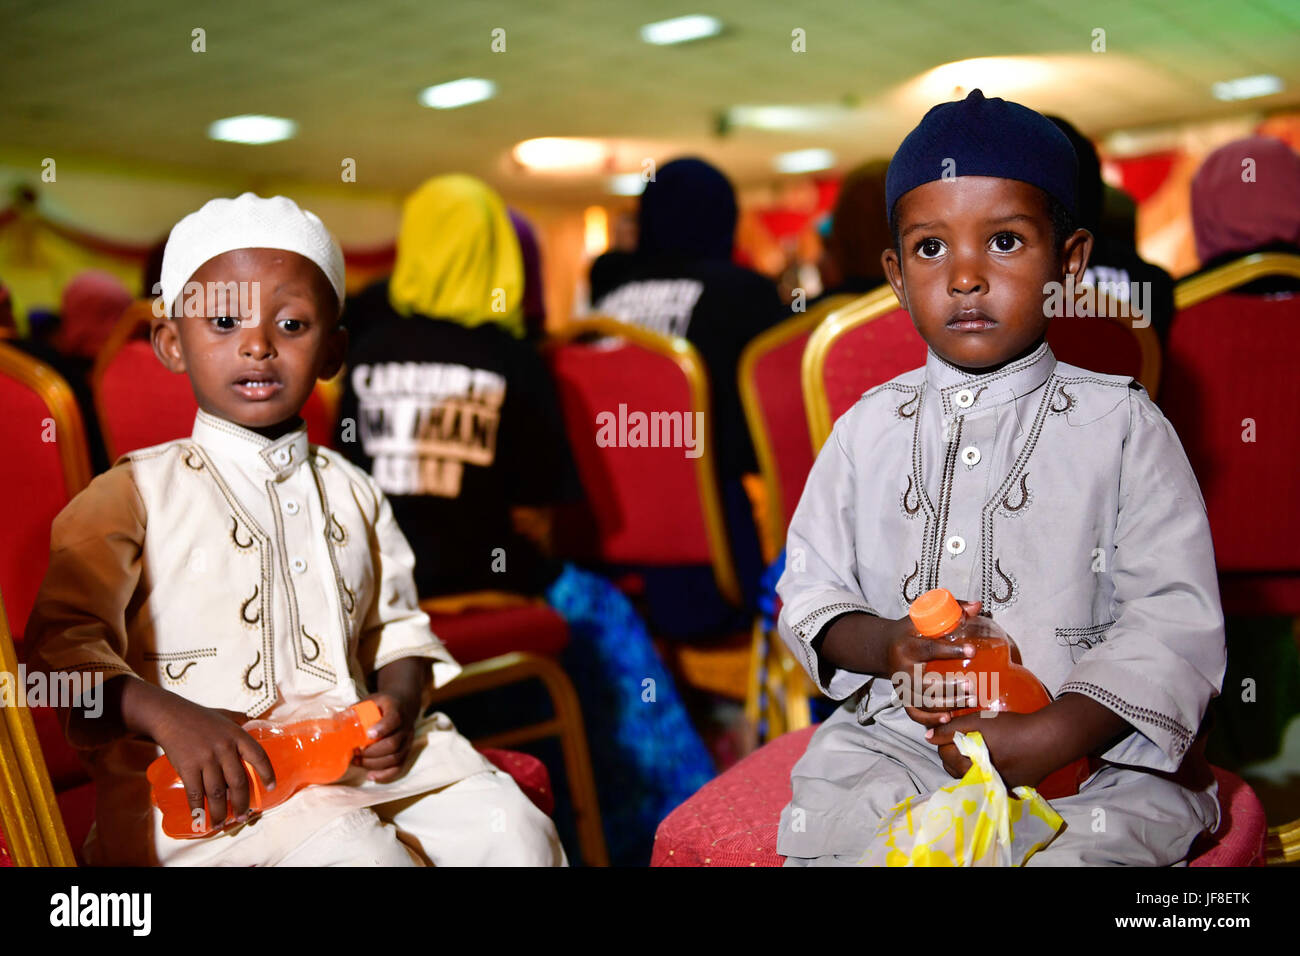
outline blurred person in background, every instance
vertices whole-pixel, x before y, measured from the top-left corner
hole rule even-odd
[[[842,294],[865,294],[883,285],[886,281],[880,254],[893,245],[885,199],[885,178],[888,160],[876,160],[862,164],[848,173],[842,182],[831,216],[822,259],[819,264],[823,285],[819,299]]]
[[[685,337],[699,352],[710,379],[715,457],[732,548],[747,606],[753,605],[761,564],[752,510],[740,477],[758,470],[740,400],[737,369],[741,352],[754,337],[789,315],[772,280],[732,262],[738,211],[734,187],[723,173],[700,158],[680,158],[661,166],[639,201],[637,257],[623,281],[593,303],[594,312],[668,336]],[[730,608],[718,594],[710,568],[643,568],[651,623],[657,634],[684,638],[745,628],[748,613]]]
[[[1272,137],[1255,136],[1228,143],[1208,155],[1191,183],[1192,223],[1200,266],[1197,275],[1253,253],[1277,252],[1300,256],[1300,156],[1285,143]],[[1251,294],[1300,291],[1300,281],[1292,277],[1265,277],[1235,291]]]
[[[1049,120],[1065,134],[1073,146],[1078,162],[1078,225],[1093,234],[1093,250],[1080,284],[1101,288],[1101,284],[1120,301],[1130,302],[1150,320],[1150,326],[1163,342],[1174,316],[1174,281],[1164,269],[1142,259],[1136,249],[1134,233],[1124,237],[1117,235],[1113,228],[1104,228],[1103,213],[1105,190],[1099,155],[1092,142],[1067,121],[1059,117],[1049,116]]]
[[[642,865],[648,860],[657,823],[713,775],[712,763],[640,618],[624,596],[602,577],[558,560],[549,550],[551,508],[582,497],[553,386],[538,351],[525,340],[525,271],[515,225],[499,195],[469,175],[447,175],[424,182],[405,202],[393,275],[353,300],[346,321],[362,326],[350,349],[335,447],[375,477],[416,555],[415,582],[421,598],[489,591],[542,596],[567,622],[571,636],[562,660],[581,697],[611,861]],[[656,682],[656,704],[647,708],[639,693],[646,677]]]

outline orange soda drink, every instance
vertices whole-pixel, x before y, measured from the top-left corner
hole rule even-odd
[[[331,716],[279,725],[260,722],[246,730],[265,750],[275,772],[275,790],[267,791],[258,774],[248,763],[244,763],[250,785],[250,812],[262,812],[279,805],[308,785],[333,783],[346,774],[356,752],[371,743],[366,731],[381,719],[380,707],[372,701],[364,700]],[[152,803],[162,812],[164,833],[169,837],[183,839],[204,837],[228,825],[235,818],[232,810],[223,824],[213,826],[206,798],[202,815],[190,808],[182,779],[164,754],[151,763],[146,774],[152,788]]]
[[[967,615],[950,591],[941,588],[928,591],[918,597],[909,608],[909,617],[920,635],[958,646],[973,645],[976,653],[970,658],[934,660],[925,663],[923,673],[940,675],[945,680],[958,675],[966,677],[977,706],[952,710],[953,717],[985,711],[994,712],[1032,713],[1051,703],[1052,697],[1030,670],[1021,663],[1019,651],[1011,637],[991,618]],[[1093,770],[1089,760],[1085,756],[1049,774],[1035,789],[1048,800],[1074,795]]]

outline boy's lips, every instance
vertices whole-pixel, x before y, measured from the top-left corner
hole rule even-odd
[[[248,372],[238,377],[232,384],[232,388],[242,397],[251,401],[264,401],[270,399],[284,387],[282,382],[274,374],[267,372]]]
[[[980,310],[976,309],[964,309],[953,313],[946,324],[946,328],[951,331],[962,332],[977,332],[992,328],[997,325],[996,321]]]

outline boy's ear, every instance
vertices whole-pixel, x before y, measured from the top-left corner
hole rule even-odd
[[[180,344],[178,331],[175,320],[164,316],[160,317],[155,314],[150,323],[150,338],[154,353],[161,363],[171,372],[182,373],[186,371],[184,356]]]
[[[1073,274],[1076,282],[1082,278],[1090,258],[1094,242],[1092,234],[1087,230],[1080,228],[1065,240],[1062,250],[1063,274]]]
[[[318,377],[323,380],[333,379],[339,372],[345,360],[349,341],[349,334],[347,329],[341,325],[337,324],[329,334],[325,346],[325,356]]]
[[[881,261],[884,268],[884,273],[897,298],[904,309],[908,308],[899,255],[895,248],[889,247],[884,250],[881,255]]]

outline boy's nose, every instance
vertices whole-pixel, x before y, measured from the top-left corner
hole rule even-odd
[[[953,266],[950,278],[950,293],[954,295],[965,295],[987,291],[987,283],[977,260],[972,257],[963,257],[953,262]]]
[[[242,356],[258,360],[272,357],[275,353],[270,336],[266,334],[260,322],[244,329],[240,341],[240,351]]]

